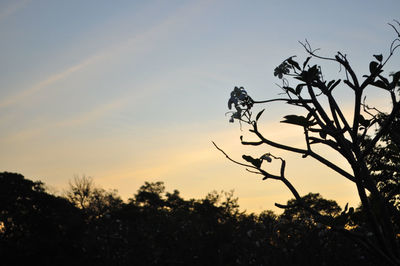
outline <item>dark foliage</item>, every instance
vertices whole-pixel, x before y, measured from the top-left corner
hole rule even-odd
[[[22,175],[10,173],[0,173],[0,257],[3,265],[23,265],[28,261],[40,263],[46,265],[72,265],[79,261],[72,258],[79,257],[81,250],[81,236],[84,231],[84,223],[80,211],[64,198],[56,197],[47,193],[44,188],[43,183],[25,179]]]
[[[320,224],[301,209],[291,208],[279,216],[268,210],[258,215],[241,212],[233,192],[210,193],[203,199],[184,200],[176,189],[173,193],[166,192],[163,182],[150,183],[146,182],[128,202],[123,202],[115,191],[109,192],[95,187],[92,181],[89,186],[77,186],[83,183],[87,184],[90,179],[78,178],[67,193],[75,191],[77,195],[81,195],[80,187],[88,198],[83,206],[72,197],[67,199],[49,194],[42,183],[29,180],[18,174],[8,173],[0,173],[0,252],[2,265],[21,265],[28,260],[35,265],[343,265],[343,261],[350,265],[373,265],[377,263],[360,247],[337,232]],[[338,220],[342,218],[340,207],[333,201],[324,199],[318,194],[309,194],[304,197],[304,202]],[[287,204],[293,204],[295,200],[290,200]]]

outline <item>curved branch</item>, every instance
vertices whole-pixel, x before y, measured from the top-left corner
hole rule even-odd
[[[299,41],[299,42],[303,47],[306,51],[308,53],[312,56],[319,59],[325,60],[336,61],[334,58],[325,57],[314,54],[316,53],[314,52],[320,49],[312,50],[310,45],[308,41],[306,39],[306,43],[305,44]],[[308,48],[307,46],[308,44]]]
[[[213,145],[222,153],[226,156],[226,158],[236,164],[246,167],[246,170],[252,173],[258,173],[247,169],[248,168],[256,169],[260,174],[264,175],[264,178],[262,179],[266,179],[269,178],[279,180],[280,178],[279,176],[273,175],[267,172],[260,168],[250,165],[239,162],[229,157],[222,149],[217,146],[215,142],[212,141]]]
[[[285,178],[284,174],[285,164],[286,164],[284,160],[282,160],[281,173],[281,179],[280,179],[286,186],[291,192],[299,203],[302,205],[305,203],[303,201],[299,194],[295,188],[288,179]]]
[[[227,159],[235,163],[236,164],[246,167],[252,168],[255,169],[259,169],[254,166],[242,163],[239,162],[229,157],[222,149],[218,147],[214,141],[212,141],[213,145],[222,153],[226,156]]]
[[[359,87],[359,83],[356,75],[354,71],[351,67],[347,59],[344,55],[339,52],[337,56],[335,56],[336,61],[340,63],[350,75],[352,79],[355,89],[358,89]],[[339,56],[339,55],[342,57],[341,59]],[[342,59],[343,58],[345,59]]]
[[[308,154],[308,152],[307,150],[293,147],[278,143],[271,141],[265,138],[258,130],[257,123],[253,123],[253,130],[250,130],[250,132],[252,132],[256,134],[260,139],[263,143],[267,144],[276,148],[277,148],[293,152],[301,154]]]
[[[277,203],[274,203],[275,206],[282,209],[288,209],[293,208],[298,206],[299,204],[286,205]]]
[[[390,23],[387,24],[390,25],[395,31],[398,35],[399,39],[400,37],[400,33],[396,28],[395,26]],[[400,23],[396,20],[393,21],[397,22],[397,25],[398,23],[400,27]]]
[[[258,146],[264,143],[263,141],[254,142],[242,141],[241,140],[241,144],[244,145]]]
[[[320,143],[326,145],[330,147],[344,156],[344,155],[343,151],[341,151],[337,144],[331,140],[325,140],[320,138],[314,137],[312,137],[312,136],[308,138],[313,142],[309,144],[315,144]]]
[[[307,84],[307,88],[313,102],[313,104],[328,128],[333,131],[335,131],[335,129],[329,117],[326,113],[323,108],[318,101],[312,87],[308,82]]]
[[[343,124],[345,129],[350,132],[351,132],[351,129],[348,123],[343,114],[336,101],[330,92],[328,95],[328,99],[331,107],[332,113],[336,112],[339,116],[339,117]]]
[[[310,156],[327,166],[338,173],[345,177],[353,182],[357,182],[353,175],[344,170],[323,157],[316,153],[312,151],[308,151],[304,149],[301,149],[277,143],[267,139],[258,131],[256,123],[253,123],[254,130],[251,130],[251,132],[255,133],[260,139],[262,141],[266,144],[279,149],[290,151],[292,152]]]
[[[353,163],[355,160],[351,152],[351,147],[349,148],[346,140],[341,129],[339,121],[336,115],[336,106],[338,111],[341,109],[337,106],[336,101],[333,105],[332,100],[333,98],[331,94],[328,94],[329,104],[332,111],[333,118],[337,124],[336,128],[325,111],[318,101],[315,95],[311,85],[307,84],[308,90],[311,97],[315,106],[322,117],[326,123],[326,127],[332,131],[332,136],[337,142],[341,147],[344,153],[340,153],[345,155],[344,157],[348,159],[349,163]],[[326,86],[321,82],[316,84],[321,91],[325,90],[320,86]],[[353,143],[358,141],[357,138],[357,134],[354,134],[354,136],[352,135]],[[342,120],[346,121],[343,115],[342,113]],[[352,134],[352,131],[350,129],[349,133]],[[347,122],[346,123],[349,129]]]
[[[269,103],[269,102],[282,101],[286,101],[286,102],[291,100],[292,99],[282,98],[275,98],[277,99],[272,99],[261,101],[253,101],[254,104]]]

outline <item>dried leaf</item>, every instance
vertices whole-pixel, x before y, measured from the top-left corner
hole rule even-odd
[[[256,121],[258,121],[262,114],[265,110],[266,109],[261,110],[256,116]]]

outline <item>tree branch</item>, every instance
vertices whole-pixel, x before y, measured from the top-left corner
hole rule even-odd
[[[231,158],[220,148],[212,141],[213,145],[222,153],[226,156],[226,158],[236,164],[249,168],[256,169],[260,173],[265,176],[264,177],[263,179],[269,178],[277,180],[281,179],[280,178],[279,176],[273,175],[260,168],[251,165],[245,164],[244,164],[235,160]],[[254,172],[247,169],[250,172],[254,173]]]
[[[356,182],[354,176],[339,167],[316,153],[302,149],[292,147],[274,142],[265,138],[259,131],[258,133],[257,124],[253,122],[253,128],[255,129],[251,131],[251,132],[255,133],[260,139],[262,141],[266,144],[267,144],[273,147],[289,151],[296,153],[307,155],[309,155],[343,176],[352,181],[352,182]]]

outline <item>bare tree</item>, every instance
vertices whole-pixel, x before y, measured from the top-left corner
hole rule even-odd
[[[234,163],[244,166],[250,172],[262,175],[264,179],[274,179],[283,182],[297,200],[291,205],[284,205],[276,203],[277,207],[286,208],[300,207],[318,217],[320,222],[328,226],[333,230],[339,231],[362,244],[366,248],[392,265],[400,265],[399,238],[396,234],[389,212],[393,204],[385,198],[369,168],[367,159],[378,145],[384,136],[389,137],[394,134],[388,134],[396,120],[400,117],[400,102],[397,88],[400,80],[400,71],[388,75],[383,73],[385,66],[400,45],[399,21],[395,21],[396,24],[388,24],[393,28],[397,35],[390,45],[388,54],[385,58],[382,54],[373,55],[374,59],[369,63],[369,73],[360,77],[355,72],[346,55],[339,52],[333,57],[325,57],[318,54],[318,49],[313,49],[308,41],[301,43],[308,55],[302,65],[295,61],[295,56],[289,57],[276,67],[274,73],[281,81],[282,97],[260,101],[253,100],[243,87],[235,87],[228,102],[228,108],[232,108],[230,122],[237,120],[241,123],[247,123],[250,127],[249,131],[256,136],[257,141],[248,141],[241,138],[241,144],[255,146],[266,145],[291,152],[301,154],[303,158],[311,157],[338,173],[356,186],[365,216],[368,222],[365,230],[351,230],[346,227],[344,222],[340,224],[334,223],[332,218],[317,211],[305,203],[295,188],[285,175],[286,162],[283,158],[266,153],[256,158],[249,155],[243,155],[243,162],[233,159],[214,143],[215,147]],[[300,148],[273,141],[259,131],[258,121],[264,111],[258,112],[254,118],[252,112],[254,105],[267,104],[273,102],[282,102],[299,108],[306,112],[305,116],[292,114],[285,116],[282,122],[302,127],[304,131],[305,148]],[[386,91],[390,97],[390,111],[386,113],[376,108],[370,107],[365,103],[365,95],[367,87]],[[346,117],[333,92],[339,85],[344,86],[354,97],[353,111],[351,120]],[[320,65],[310,63],[314,60],[318,60],[339,65],[343,75],[342,79],[325,81]],[[325,146],[335,151],[346,160],[353,171],[348,172],[333,161],[321,155],[315,151],[314,146]],[[264,161],[270,162],[278,159],[281,164],[280,173],[274,174],[262,167]],[[349,217],[347,209],[341,214],[343,218]]]
[[[83,175],[82,177],[76,176],[74,176],[73,181],[69,181],[69,189],[65,192],[65,196],[70,202],[74,203],[77,207],[82,209],[84,210],[88,208],[89,206],[91,197],[95,189],[94,184],[92,177],[90,177]]]
[[[76,206],[84,211],[89,218],[99,218],[108,213],[112,210],[116,210],[120,207],[122,203],[122,199],[118,195],[116,190],[110,190],[106,191],[105,189],[97,187],[94,182],[92,178],[84,175],[81,177],[75,176],[72,182],[69,182],[69,189],[64,192],[64,196],[71,202]]]

